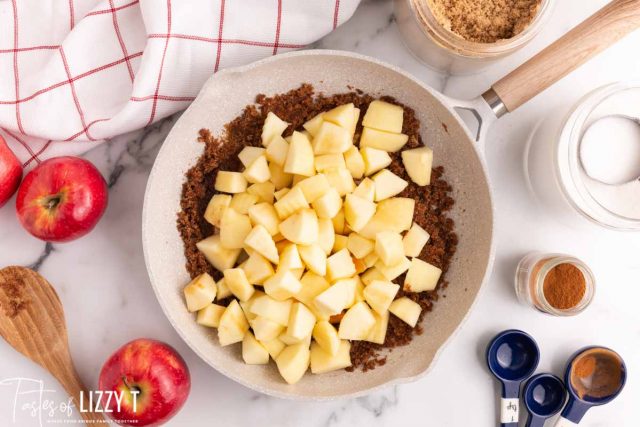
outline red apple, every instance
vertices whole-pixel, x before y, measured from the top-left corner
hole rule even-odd
[[[103,391],[111,391],[124,394],[119,408],[114,398],[106,408],[114,412],[108,412],[109,416],[120,425],[155,426],[165,423],[179,411],[185,402],[190,392],[190,373],[182,357],[169,344],[149,339],[137,339],[126,344],[115,352],[106,362],[101,371],[99,381],[99,389]]]
[[[64,242],[76,239],[86,234],[94,228],[106,209],[108,198],[108,190],[105,180],[92,163],[81,158],[67,156],[45,160],[28,173],[19,187],[16,204],[18,217],[24,228],[34,236],[42,240],[54,242]]]
[[[0,136],[0,209],[9,200],[18,188],[23,172],[22,166],[20,162],[13,152],[8,146],[6,142],[2,136]]]

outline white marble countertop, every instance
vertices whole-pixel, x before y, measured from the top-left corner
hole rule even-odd
[[[11,204],[0,210],[0,266],[19,264],[36,268],[55,285],[65,307],[72,351],[79,372],[89,388],[95,388],[103,361],[120,345],[137,337],[151,337],[171,343],[185,358],[192,372],[192,394],[182,411],[168,424],[174,426],[407,426],[496,426],[497,386],[485,368],[482,356],[489,337],[505,328],[521,328],[535,336],[542,352],[539,370],[562,374],[567,357],[579,347],[596,343],[612,347],[625,357],[630,372],[626,388],[617,401],[589,412],[581,425],[592,427],[630,427],[639,425],[637,407],[640,397],[640,255],[640,234],[618,233],[584,223],[567,226],[546,215],[527,192],[523,179],[522,158],[524,143],[533,126],[550,108],[572,102],[593,88],[609,82],[640,77],[640,32],[636,32],[514,113],[501,119],[491,130],[487,147],[489,174],[495,189],[497,253],[493,274],[469,318],[429,375],[414,383],[388,389],[363,398],[322,403],[293,402],[264,396],[228,380],[200,360],[180,339],[162,313],[151,288],[145,270],[140,237],[142,200],[147,178],[158,148],[177,117],[169,118],[146,129],[113,139],[87,154],[106,177],[110,188],[110,204],[105,216],[93,232],[79,241],[62,245],[47,245],[29,236],[19,225]],[[395,24],[390,0],[364,1],[351,20],[314,46],[355,51],[398,65],[448,95],[464,98],[477,96],[492,83],[607,2],[604,0],[559,0],[551,21],[529,46],[476,76],[454,77],[439,75],[416,61],[404,47]],[[574,254],[591,265],[599,282],[597,297],[586,312],[574,318],[551,318],[518,304],[512,285],[516,262],[532,249]],[[1,342],[0,347],[0,380],[17,377],[42,380],[46,389],[57,390],[47,396],[57,402],[67,398],[53,378]],[[38,426],[40,421],[19,407],[13,412],[15,386],[0,386],[0,426]]]

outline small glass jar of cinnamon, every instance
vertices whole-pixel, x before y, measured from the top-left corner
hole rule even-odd
[[[592,301],[595,291],[595,279],[591,271],[586,264],[574,257],[563,254],[554,254],[532,253],[523,258],[518,265],[515,280],[516,293],[520,301],[535,308],[544,313],[557,316],[571,316],[582,312]]]

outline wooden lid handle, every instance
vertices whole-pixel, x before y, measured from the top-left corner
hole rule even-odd
[[[640,27],[640,0],[614,0],[568,33],[492,86],[493,91],[499,98],[510,113],[520,106],[543,91],[578,67],[628,34]],[[494,95],[486,93],[485,100]],[[637,56],[637,51],[628,53]]]

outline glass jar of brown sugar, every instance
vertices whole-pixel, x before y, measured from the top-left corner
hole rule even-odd
[[[515,278],[515,287],[517,296],[520,301],[535,308],[544,313],[557,316],[568,316],[575,315],[583,311],[593,299],[595,291],[595,279],[589,267],[578,259],[568,255],[555,254],[532,253],[523,258],[518,265]]]
[[[440,0],[394,0],[394,13],[399,30],[405,43],[411,52],[422,62],[438,71],[456,75],[477,73],[483,68],[523,47],[539,33],[551,12],[553,0],[528,0],[524,1],[504,0],[479,1],[475,0],[459,1],[453,3]],[[502,12],[496,16],[495,10]]]

